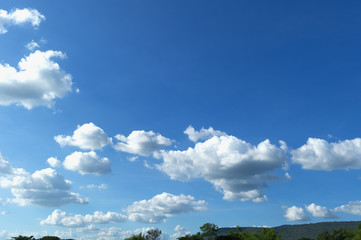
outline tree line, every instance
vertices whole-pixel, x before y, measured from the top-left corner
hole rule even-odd
[[[238,226],[236,227],[236,231],[229,231],[227,235],[216,235],[219,228],[217,225],[211,223],[207,223],[200,227],[201,232],[194,234],[188,234],[184,236],[178,238],[178,240],[282,240],[282,233],[277,235],[272,228],[264,228],[259,232],[255,232],[251,233],[244,231]],[[303,237],[297,240],[361,240],[361,223],[356,231],[349,229],[339,228],[341,229],[335,229],[330,233],[326,231],[319,234],[316,239],[308,238]]]
[[[201,231],[194,234],[187,234],[178,238],[178,240],[282,240],[282,233],[277,235],[272,228],[264,228],[259,232],[251,232],[244,231],[238,226],[236,227],[236,231],[230,231],[225,235],[217,235],[219,227],[212,223],[207,223],[200,227]],[[356,231],[349,229],[339,228],[341,229],[335,229],[330,232],[325,231],[319,234],[316,239],[306,238],[304,237],[297,240],[361,240],[361,222]],[[134,234],[123,240],[160,240],[161,238],[162,231],[156,228],[149,230],[145,233]],[[61,239],[55,236],[47,236],[37,239],[32,236],[31,237],[19,235],[18,237],[12,237],[13,240],[74,240],[72,239]]]

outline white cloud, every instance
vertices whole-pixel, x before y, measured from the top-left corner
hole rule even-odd
[[[76,171],[83,175],[86,174],[90,174],[103,175],[107,174],[111,172],[111,168],[110,166],[111,164],[109,159],[105,157],[101,158],[93,151],[90,152],[75,152],[65,158],[63,165],[66,169],[73,171]]]
[[[351,201],[346,204],[341,206],[334,209],[335,211],[347,213],[361,216],[361,201]]]
[[[195,130],[192,126],[188,126],[188,128],[183,132],[186,134],[187,134],[189,139],[194,142],[198,142],[200,140],[206,140],[213,137],[214,136],[223,136],[227,135],[226,133],[216,130],[215,130],[211,127],[210,127],[207,129],[206,129],[202,127],[200,131],[195,131]]]
[[[325,207],[320,206],[313,203],[307,206],[306,205],[306,210],[312,214],[312,216],[316,217],[325,218],[337,218],[337,216],[330,210]]]
[[[0,188],[10,189],[12,194],[15,198],[10,201],[21,205],[27,205],[32,204],[44,206],[59,206],[72,203],[85,204],[89,201],[82,197],[77,193],[73,193],[68,190],[71,188],[71,181],[65,179],[53,169],[49,168],[37,171],[31,174],[21,169],[15,169],[12,175],[9,175],[0,179]]]
[[[191,233],[187,232],[186,233],[186,229],[180,225],[177,225],[174,229],[175,232],[172,236],[171,234],[171,239],[178,239],[180,237],[184,236]]]
[[[178,196],[168,193],[164,193],[154,196],[152,199],[135,202],[122,211],[128,212],[129,220],[138,222],[149,223],[157,223],[168,220],[168,218],[179,214],[197,211],[203,211],[207,210],[207,204],[204,200],[200,200],[196,201],[193,196],[188,195],[188,196],[182,194]]]
[[[152,131],[146,132],[142,130],[137,131],[133,131],[128,137],[119,134],[114,137],[119,141],[119,142],[114,145],[114,148],[117,150],[133,154],[137,154],[143,156],[148,156],[165,146],[171,145],[172,141],[169,139],[159,134]]]
[[[0,9],[0,34],[4,34],[8,32],[7,27],[13,25],[19,25],[27,23],[29,23],[34,27],[36,27],[40,25],[41,21],[45,20],[45,17],[39,12],[35,9],[32,9],[27,8],[23,9],[16,9],[9,12],[5,10]]]
[[[309,220],[309,216],[306,215],[303,208],[299,208],[295,206],[292,207],[288,208],[287,207],[284,217],[289,221],[305,221]]]
[[[51,156],[48,160],[47,158],[47,162],[51,167],[56,168],[60,168],[61,166],[61,161],[56,158],[52,157]]]
[[[100,211],[97,211],[92,214],[82,215],[79,214],[75,215],[69,215],[65,212],[57,209],[52,212],[52,214],[47,217],[47,219],[41,221],[40,224],[43,225],[57,226],[74,227],[83,227],[95,224],[119,223],[127,220],[127,216],[114,212],[110,212],[104,213]]]
[[[106,133],[100,128],[91,122],[83,125],[82,126],[78,125],[76,130],[74,131],[73,136],[58,135],[54,137],[55,141],[59,143],[62,147],[65,146],[75,146],[80,148],[84,150],[98,150],[112,143],[112,139],[107,137]]]
[[[15,171],[14,170],[8,161],[4,159],[2,155],[1,154],[0,152],[0,174],[11,174]]]
[[[31,51],[35,50],[36,48],[40,48],[40,47],[36,42],[32,40],[32,41],[25,45],[26,48]]]
[[[44,52],[38,50],[21,60],[18,64],[19,70],[7,64],[4,65],[0,64],[0,104],[5,106],[13,104],[21,105],[28,109],[31,109],[38,106],[43,106],[52,107],[55,103],[55,98],[63,98],[72,88],[72,76],[61,70],[59,65],[51,59],[55,57],[65,58],[65,54],[59,51],[53,51],[51,50]]]
[[[271,173],[275,169],[285,168],[287,164],[287,158],[285,152],[285,143],[281,142],[281,148],[271,144],[268,139],[255,146],[233,136],[223,136],[217,137],[215,136],[204,142],[197,143],[194,148],[189,148],[184,151],[161,151],[160,155],[163,159],[163,163],[158,165],[157,168],[169,175],[171,179],[185,181],[195,178],[203,178],[213,184],[217,190],[223,193],[226,200],[234,200],[238,199],[242,201],[252,200],[258,203],[267,199],[261,190],[267,186],[266,181],[277,180],[281,178]]]
[[[88,187],[86,188],[93,189],[99,189],[103,190],[107,189],[108,186],[105,184],[96,185],[94,184],[90,184],[86,186]]]
[[[293,162],[301,164],[303,169],[322,170],[345,169],[361,169],[361,138],[357,138],[349,140],[340,141],[336,143],[330,143],[325,140],[316,138],[309,138],[306,144],[295,150],[291,151],[292,157]]]

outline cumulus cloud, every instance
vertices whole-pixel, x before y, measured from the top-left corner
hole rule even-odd
[[[111,168],[110,166],[111,164],[109,159],[105,157],[101,158],[93,151],[89,152],[75,152],[67,156],[64,161],[63,164],[64,167],[69,170],[78,172],[83,175],[86,174],[90,174],[103,175],[107,174],[111,172]]]
[[[361,201],[351,201],[346,204],[341,206],[334,209],[335,211],[347,213],[361,216]]]
[[[1,178],[0,183],[0,188],[10,189],[12,194],[15,198],[10,201],[21,205],[26,205],[33,204],[43,206],[59,206],[72,203],[85,204],[89,201],[76,193],[70,192],[71,185],[71,181],[65,179],[53,169],[49,168],[43,170],[35,171],[32,175],[24,170],[15,169],[12,174]]]
[[[163,147],[171,145],[172,141],[169,139],[159,134],[152,131],[147,132],[142,130],[134,131],[127,137],[119,134],[114,137],[119,141],[114,146],[115,149],[121,151],[133,154],[137,154],[143,156],[148,156],[157,151]]]
[[[226,133],[216,130],[215,130],[211,127],[210,127],[207,129],[206,129],[202,127],[200,131],[196,131],[192,126],[188,126],[188,128],[183,132],[187,135],[188,135],[189,140],[194,141],[192,142],[197,142],[200,140],[206,140],[213,137],[214,136],[223,136],[227,135]]]
[[[52,157],[51,156],[48,160],[47,158],[47,162],[51,167],[56,168],[62,167],[61,166],[61,161],[56,158]]]
[[[114,212],[110,212],[104,213],[100,211],[97,211],[92,214],[82,215],[79,214],[75,215],[70,215],[63,211],[57,209],[52,212],[52,214],[47,217],[47,219],[41,221],[40,224],[43,225],[57,226],[74,227],[83,227],[95,224],[119,223],[127,220],[127,216]]]
[[[196,201],[194,197],[189,195],[185,195],[181,194],[179,196],[164,192],[164,193],[156,195],[152,199],[135,202],[124,210],[128,215],[129,220],[138,222],[147,223],[158,223],[166,220],[170,217],[180,214],[184,213],[207,210],[207,204],[204,200],[200,200]]]
[[[156,167],[168,175],[175,180],[187,181],[193,178],[203,178],[213,184],[217,190],[223,193],[226,200],[239,200],[244,201],[251,200],[256,202],[260,202],[268,199],[262,190],[267,186],[266,181],[279,180],[281,178],[271,172],[281,168],[286,168],[287,164],[287,159],[285,151],[286,145],[282,141],[280,148],[271,144],[269,140],[264,141],[255,146],[233,136],[215,136],[203,142],[197,143],[194,148],[189,148],[183,151],[160,151],[159,155],[163,158],[163,162]]]
[[[40,25],[41,21],[45,20],[45,17],[39,12],[35,9],[32,9],[27,8],[23,9],[16,9],[9,12],[5,10],[0,9],[0,34],[4,34],[8,32],[7,28],[12,25],[19,25],[27,23],[29,23],[34,27],[36,27]]]
[[[0,64],[0,105],[7,106],[13,104],[21,105],[28,109],[31,109],[38,106],[43,106],[52,107],[55,103],[55,98],[63,98],[72,88],[72,76],[61,70],[59,65],[51,59],[55,57],[65,58],[65,54],[59,51],[53,51],[51,50],[44,52],[38,50],[21,60],[18,64],[18,70],[15,68],[7,64]]]
[[[294,207],[287,208],[284,217],[289,221],[305,221],[309,220],[309,216],[306,214],[305,213],[303,208],[298,208],[300,207],[292,206]]]
[[[101,149],[111,143],[112,139],[107,137],[107,136],[103,129],[102,129],[91,122],[83,125],[82,126],[78,125],[72,136],[58,135],[54,137],[55,141],[59,143],[62,147],[65,146],[75,146],[80,148],[84,150],[97,150]]]
[[[301,164],[303,169],[322,170],[345,169],[361,169],[361,138],[356,138],[351,140],[347,140],[341,141],[334,143],[330,143],[325,140],[316,138],[309,138],[306,144],[295,150],[291,151],[293,163]]]
[[[337,218],[337,216],[330,210],[325,207],[317,205],[313,203],[307,206],[306,205],[306,210],[312,214],[312,216],[316,217],[325,218]]]

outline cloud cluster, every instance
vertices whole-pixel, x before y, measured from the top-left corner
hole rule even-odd
[[[57,209],[52,212],[52,214],[47,217],[47,219],[41,221],[40,224],[43,225],[57,226],[74,227],[83,227],[94,224],[98,224],[117,223],[123,222],[127,220],[127,216],[119,213],[114,212],[110,212],[104,213],[100,211],[97,211],[92,214],[82,215],[78,214],[73,216],[69,215],[65,212]]]
[[[206,129],[202,127],[200,131],[196,131],[192,126],[188,126],[188,128],[183,132],[187,135],[188,135],[189,140],[194,141],[192,142],[197,142],[200,140],[206,140],[213,137],[214,136],[226,136],[227,134],[218,130],[214,130],[211,126],[207,129]]]
[[[327,219],[334,219],[339,217],[333,212],[336,210],[329,210],[328,208],[318,205],[314,204],[316,203],[311,203],[310,205],[306,205],[305,208],[313,217],[315,217]],[[289,221],[305,221],[310,220],[310,217],[305,213],[304,208],[300,207],[292,206],[294,207],[287,208],[284,217]]]
[[[335,208],[335,211],[347,213],[355,215],[357,215],[361,216],[361,201],[351,201],[346,204],[339,207]]]
[[[288,221],[306,221],[310,219],[308,215],[304,212],[304,209],[299,207],[293,206],[291,207],[286,209],[284,216]]]
[[[286,148],[285,143],[280,142],[281,148],[271,144],[269,140],[264,141],[255,146],[233,136],[215,136],[203,142],[197,143],[194,148],[189,148],[183,151],[160,151],[160,155],[164,162],[156,166],[157,168],[169,175],[172,179],[186,181],[195,178],[203,178],[214,185],[216,189],[224,194],[224,199],[229,200],[239,200],[244,201],[251,200],[256,202],[260,202],[267,199],[262,190],[267,186],[266,181],[279,180],[281,178],[271,173],[276,169],[285,168],[287,165]]]
[[[53,169],[49,168],[37,171],[31,174],[22,169],[11,168],[11,172],[0,178],[0,188],[10,189],[12,194],[15,198],[10,200],[20,205],[26,205],[33,204],[43,206],[59,206],[72,203],[85,204],[89,201],[77,193],[69,192],[72,184],[71,181],[65,179]]]
[[[108,145],[112,143],[112,139],[107,136],[103,129],[102,129],[91,122],[83,125],[78,125],[72,136],[58,135],[54,137],[55,141],[59,143],[62,147],[65,146],[75,146],[81,149],[86,150],[99,150]]]
[[[34,27],[36,27],[40,25],[41,21],[45,20],[45,17],[36,10],[34,9],[24,8],[26,9],[15,9],[9,12],[5,10],[0,9],[0,34],[4,34],[8,32],[7,27],[13,25],[19,25],[27,23],[29,23]]]
[[[348,169],[361,169],[361,138],[357,138],[349,140],[340,141],[336,143],[330,143],[325,140],[316,138],[309,138],[306,144],[297,149],[291,151],[293,163],[301,164],[303,169],[318,170]]]
[[[313,217],[326,218],[327,220],[327,218],[331,219],[336,218],[338,217],[334,214],[334,212],[330,210],[325,207],[317,205],[313,203],[307,206],[306,205],[306,210],[311,213]]]
[[[152,131],[147,132],[142,130],[134,131],[127,137],[119,134],[114,137],[119,141],[114,146],[115,149],[121,151],[133,154],[137,154],[143,156],[149,156],[163,147],[168,146],[172,144],[171,140],[159,134]]]
[[[155,196],[152,199],[139,201],[134,203],[123,210],[128,214],[129,220],[138,222],[149,223],[157,223],[168,220],[166,219],[179,214],[197,211],[202,211],[207,210],[207,204],[204,200],[200,200],[196,201],[193,196],[188,195],[188,196],[182,194],[178,196],[168,193],[163,193]]]
[[[78,172],[83,175],[86,174],[90,174],[103,175],[107,174],[111,172],[111,164],[109,159],[105,157],[101,158],[93,151],[89,152],[75,152],[67,156],[64,161],[63,164],[64,167],[69,170]]]
[[[44,52],[38,50],[21,60],[18,64],[19,70],[7,64],[0,64],[0,105],[7,106],[13,104],[21,105],[28,109],[31,109],[38,106],[43,106],[52,107],[55,103],[55,98],[63,98],[72,88],[72,76],[61,70],[59,65],[51,59],[55,57],[65,58],[65,54],[59,51],[53,51],[51,50]]]

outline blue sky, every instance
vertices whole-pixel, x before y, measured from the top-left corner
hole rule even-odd
[[[357,187],[360,183],[361,153],[360,125],[361,81],[360,59],[361,41],[359,10],[361,3],[353,1],[123,1],[5,0],[0,5],[0,222],[0,240],[21,234],[38,236],[55,235],[65,238],[88,239],[119,239],[155,227],[162,230],[165,238],[173,239],[187,232],[195,233],[206,221],[222,226],[272,226],[313,222],[359,220],[361,215],[361,199]]]

